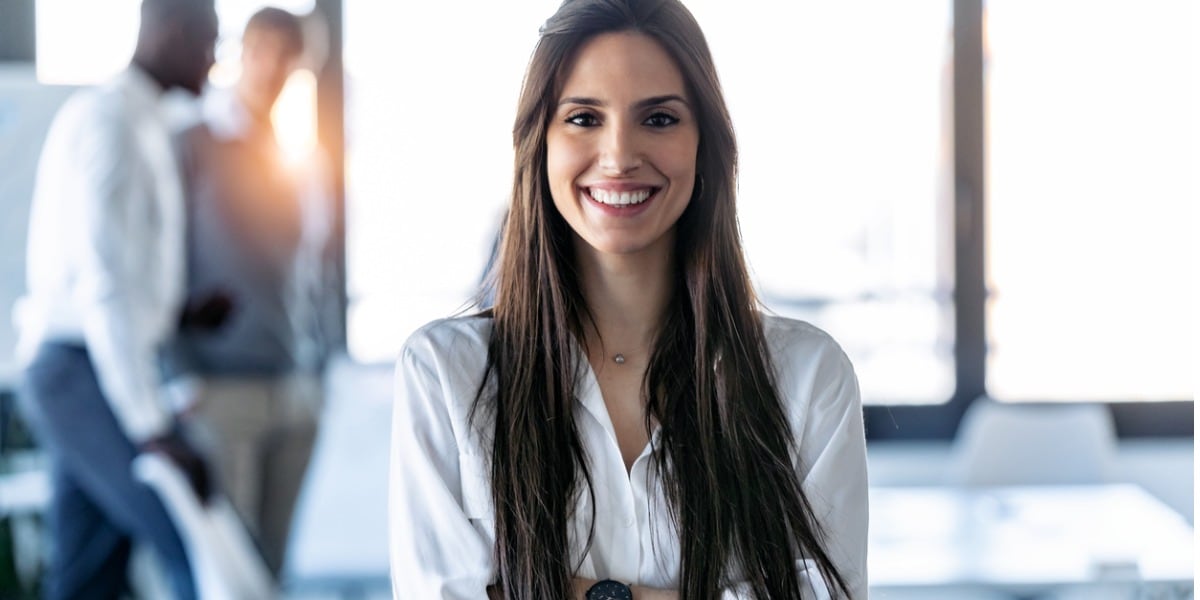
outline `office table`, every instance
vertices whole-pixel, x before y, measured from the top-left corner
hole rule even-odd
[[[1193,586],[1193,530],[1185,519],[1138,486],[1127,484],[977,488],[934,487],[879,487],[870,489],[869,579],[874,595],[888,597],[888,592],[956,589],[1000,592],[1019,597],[1034,597],[1075,590],[1126,589],[1141,594],[1153,589],[1154,597],[1190,597]]]

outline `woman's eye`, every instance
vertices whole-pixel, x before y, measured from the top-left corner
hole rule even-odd
[[[667,127],[675,124],[679,122],[679,118],[666,113],[656,113],[648,117],[644,122],[645,124],[652,127],[659,128]]]
[[[594,114],[587,113],[581,113],[569,116],[566,120],[567,123],[582,127],[592,127],[596,125],[598,121]]]

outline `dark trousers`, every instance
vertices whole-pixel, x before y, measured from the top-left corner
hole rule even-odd
[[[156,550],[178,600],[193,600],[197,593],[183,543],[161,500],[153,490],[133,477],[130,464],[138,452],[118,424],[99,387],[98,380],[86,350],[78,346],[49,343],[43,345],[34,361],[24,372],[19,404],[37,439],[48,454],[53,493],[48,518],[51,537],[51,555],[45,588],[47,599],[117,599],[127,588],[127,569],[132,541],[147,542]]]

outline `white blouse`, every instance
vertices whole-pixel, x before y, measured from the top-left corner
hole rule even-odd
[[[492,321],[482,316],[435,321],[413,334],[397,361],[390,475],[389,546],[395,598],[486,599],[486,587],[498,580],[493,555],[495,536],[487,455],[490,449],[468,417],[483,376]],[[808,323],[765,315],[764,326],[781,396],[800,449],[795,463],[804,491],[827,534],[827,550],[856,600],[867,597],[866,561],[868,516],[866,456],[861,403],[857,381],[849,360],[830,336]],[[657,442],[657,429],[628,474],[596,378],[584,359],[585,372],[577,386],[576,424],[589,460],[595,496],[595,531],[591,546],[585,549],[592,508],[587,493],[582,494],[572,526],[573,563],[582,565],[575,575],[676,590],[680,568],[680,547],[650,452]],[[812,560],[799,560],[796,567],[813,586],[804,585],[806,597],[825,598],[829,595]],[[726,589],[725,599],[750,598],[748,583]]]

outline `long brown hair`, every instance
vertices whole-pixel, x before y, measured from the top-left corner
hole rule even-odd
[[[506,599],[568,598],[575,565],[571,564],[569,526],[579,493],[593,495],[586,457],[573,416],[575,385],[581,374],[580,344],[589,315],[576,272],[571,230],[554,206],[546,173],[548,125],[577,51],[588,39],[605,32],[636,31],[655,39],[674,60],[683,75],[700,130],[696,183],[690,203],[676,224],[674,295],[654,344],[642,387],[647,403],[647,432],[653,419],[661,426],[653,464],[662,477],[670,518],[681,541],[680,592],[684,599],[714,598],[738,571],[759,598],[800,598],[799,556],[812,559],[832,591],[847,587],[824,548],[824,536],[798,480],[793,460],[795,441],[776,389],[756,300],[744,261],[735,209],[737,151],[733,129],[707,43],[691,13],[676,0],[566,0],[543,27],[524,80],[514,127],[515,171],[511,204],[494,279],[496,297],[486,375],[472,411],[493,415],[491,476],[496,532],[495,556]]]

